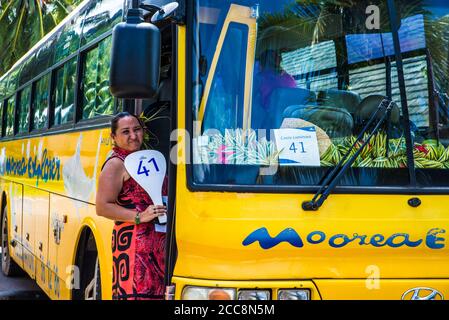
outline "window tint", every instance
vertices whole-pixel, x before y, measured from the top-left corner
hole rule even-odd
[[[49,75],[47,74],[36,82],[35,87],[35,91],[33,101],[33,130],[44,128],[46,124],[48,116],[48,93],[49,79]]]
[[[6,115],[5,126],[6,124],[5,131],[5,136],[10,136],[14,134],[14,111],[15,101],[15,97],[12,97],[7,100],[6,107]]]
[[[82,21],[84,16],[84,12],[82,14],[75,17],[70,22],[65,25],[58,38],[55,45],[55,63],[56,63],[67,57],[71,54],[77,51],[79,47],[79,42],[82,26]]]
[[[55,76],[55,85],[53,95],[54,116],[53,121],[53,125],[59,125],[64,124],[73,120],[74,114],[74,96],[76,80],[76,58],[74,58],[69,61],[63,66],[56,71]]]
[[[18,118],[18,124],[17,133],[23,133],[28,131],[29,118],[30,106],[31,90],[31,86],[28,86],[20,92],[20,103],[18,113],[17,112]]]
[[[114,101],[109,89],[109,72],[111,41],[111,37],[108,37],[95,48],[86,53],[83,71],[83,106],[82,119],[88,119],[99,116],[112,114],[114,110]]]

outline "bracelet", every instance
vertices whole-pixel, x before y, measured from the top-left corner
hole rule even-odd
[[[140,213],[142,212],[137,211],[136,215],[134,220],[136,225],[139,225],[141,223],[140,218]]]

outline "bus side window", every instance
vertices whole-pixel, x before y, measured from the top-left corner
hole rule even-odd
[[[108,70],[110,62],[110,53],[112,41],[110,36],[104,40],[96,47],[86,53],[83,69],[83,90],[82,113],[82,119],[88,119],[104,115],[111,115],[114,111],[114,100],[109,90],[109,75]]]
[[[32,130],[36,130],[44,128],[46,126],[48,115],[48,94],[49,78],[49,74],[47,74],[44,76],[35,83],[35,90],[32,101],[33,105],[33,115],[32,120],[33,118],[33,123]]]
[[[29,122],[30,101],[31,99],[31,87],[30,85],[26,87],[20,92],[19,103],[17,113],[17,119],[18,117],[17,126],[17,133],[19,134],[23,133],[28,132]]]
[[[76,73],[76,58],[73,58],[55,71],[55,84],[53,89],[52,98],[53,125],[55,126],[64,124],[73,121],[74,113],[74,96]]]
[[[12,136],[14,133],[14,124],[15,96],[11,96],[7,101],[6,106],[6,115],[5,126],[6,124],[5,131],[5,136]]]

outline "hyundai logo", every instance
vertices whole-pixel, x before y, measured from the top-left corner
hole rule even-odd
[[[443,300],[444,298],[442,294],[442,293],[435,289],[426,287],[416,287],[418,288],[413,288],[408,290],[403,294],[401,299],[404,300]]]

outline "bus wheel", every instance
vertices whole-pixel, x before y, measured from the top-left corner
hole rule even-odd
[[[3,217],[1,225],[1,265],[3,274],[8,277],[17,276],[22,274],[21,269],[18,264],[13,261],[10,255],[9,249],[8,226],[6,205],[3,209]]]
[[[102,298],[101,291],[101,278],[98,252],[95,239],[92,232],[89,228],[85,228],[82,232],[80,238],[77,249],[75,264],[79,269],[80,278],[77,287],[72,290],[72,300],[99,300]]]
[[[84,292],[84,300],[101,300],[101,281],[100,272],[99,261],[98,256],[97,256],[94,275],[90,282],[87,286]]]

